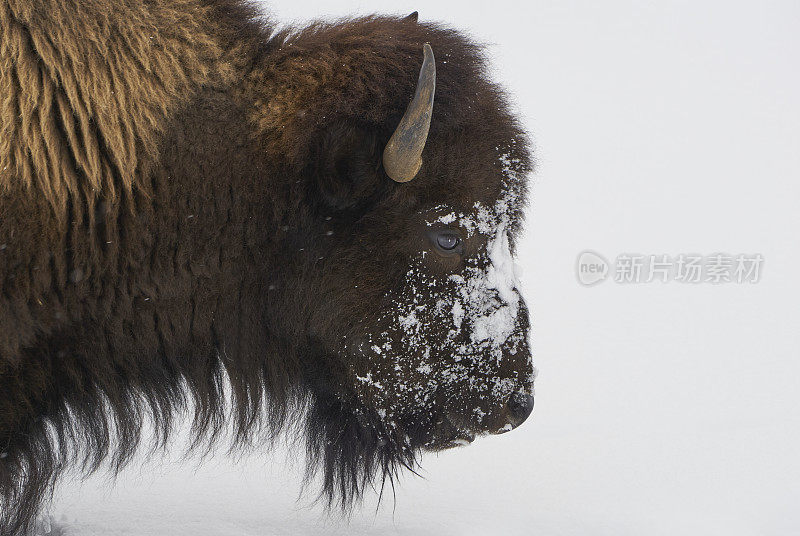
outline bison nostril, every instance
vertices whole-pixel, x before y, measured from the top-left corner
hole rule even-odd
[[[516,427],[523,423],[531,414],[534,406],[534,400],[533,396],[524,392],[514,392],[511,396],[507,404],[510,418],[510,424],[514,427]]]

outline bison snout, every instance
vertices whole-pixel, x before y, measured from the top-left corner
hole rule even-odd
[[[534,397],[526,392],[519,391],[512,394],[509,399],[506,406],[508,417],[508,425],[505,431],[518,427],[531,415],[534,407]]]

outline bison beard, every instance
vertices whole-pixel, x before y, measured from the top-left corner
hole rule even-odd
[[[409,18],[371,17],[278,32],[243,0],[0,0],[0,536],[26,534],[63,471],[75,467],[87,474],[105,462],[118,471],[140,447],[165,448],[175,423],[188,414],[192,419],[192,449],[205,448],[226,437],[233,449],[262,448],[282,431],[295,431],[306,440],[309,478],[319,473],[327,503],[348,509],[368,487],[392,483],[401,469],[414,471],[421,450],[444,448],[519,425],[532,410],[533,367],[529,357],[527,309],[511,276],[510,259],[521,224],[530,160],[526,136],[510,113],[502,91],[487,79],[480,47],[458,32]],[[459,237],[452,252],[436,245],[440,232]],[[435,98],[415,85],[435,81]],[[416,89],[419,102],[434,108],[408,109]],[[153,440],[141,433],[152,422]]]

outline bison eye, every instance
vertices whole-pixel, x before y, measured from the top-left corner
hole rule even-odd
[[[442,249],[447,250],[452,250],[456,248],[460,242],[460,238],[458,236],[451,234],[441,234],[437,236],[437,243]]]
[[[442,253],[446,254],[459,253],[462,245],[462,240],[457,232],[446,230],[435,233],[434,240],[437,247]]]

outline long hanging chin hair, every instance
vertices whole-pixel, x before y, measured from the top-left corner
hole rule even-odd
[[[319,473],[322,477],[322,485],[319,498],[323,500],[329,509],[338,507],[347,514],[361,499],[366,489],[370,487],[377,492],[380,502],[387,482],[394,491],[394,483],[402,470],[407,470],[417,475],[420,450],[417,444],[407,432],[389,427],[375,416],[366,416],[366,412],[360,409],[350,410],[338,399],[332,396],[317,396],[310,405],[306,414],[304,438],[306,442],[307,456],[306,483],[311,483]]]
[[[309,391],[308,386],[276,388],[276,379],[263,373],[260,385],[244,384],[229,376],[218,359],[208,363],[210,373],[200,382],[183,378],[176,382],[161,381],[138,389],[131,387],[121,389],[117,379],[113,388],[83,386],[87,389],[79,396],[70,396],[43,421],[28,424],[26,433],[15,434],[14,443],[0,446],[0,536],[15,536],[32,533],[43,504],[51,499],[58,479],[67,469],[86,476],[104,466],[115,477],[141,449],[152,455],[165,452],[178,424],[188,416],[192,419],[189,442],[185,454],[208,455],[214,446],[226,446],[229,454],[268,449],[282,432],[305,444],[307,452],[304,489],[315,488],[321,479],[317,500],[330,509],[339,509],[347,515],[370,487],[382,498],[386,483],[392,487],[400,472],[405,469],[417,473],[419,449],[407,431],[390,430],[375,416],[367,418],[365,409],[351,409],[332,394]],[[151,437],[143,438],[142,429],[153,429]]]

